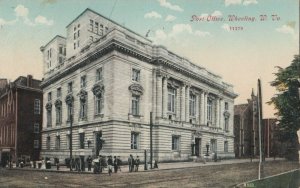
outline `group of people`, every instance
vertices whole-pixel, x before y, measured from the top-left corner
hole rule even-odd
[[[114,173],[117,173],[119,169],[119,171],[121,171],[121,167],[120,167],[122,164],[122,162],[119,155],[118,157],[114,156],[112,159],[112,156],[108,156],[108,160],[106,156],[99,155],[98,157],[93,160],[91,156],[90,155],[87,159],[88,169],[88,171],[91,171],[92,165],[94,166],[94,173],[102,173],[102,172],[104,168],[108,168],[108,172],[110,176],[111,175],[114,169]]]
[[[135,157],[137,158],[135,160],[131,154],[130,155],[128,159],[129,171],[130,172],[134,172],[132,171],[138,172],[138,170],[140,162],[139,156]]]

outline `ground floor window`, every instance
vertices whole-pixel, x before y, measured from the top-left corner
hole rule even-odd
[[[217,143],[216,139],[211,139],[211,151],[215,153],[217,150]]]
[[[176,135],[172,135],[172,150],[179,150],[180,141],[180,137]]]
[[[39,140],[34,140],[34,149],[38,149],[39,147]]]
[[[46,147],[49,151],[50,147],[50,136],[47,136],[46,145]]]
[[[224,152],[228,152],[228,141],[225,141],[224,144]]]
[[[131,149],[138,149],[139,147],[139,133],[135,132],[131,132]]]
[[[60,149],[60,136],[56,136],[56,140],[55,145],[56,143],[56,149]]]
[[[80,149],[84,149],[84,145],[85,135],[84,133],[80,133],[79,135],[80,145]]]

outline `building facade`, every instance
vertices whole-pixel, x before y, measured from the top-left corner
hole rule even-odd
[[[5,80],[2,80],[0,91],[0,157],[2,165],[6,164],[8,160],[16,162],[19,158],[34,160],[38,160],[40,155],[41,136],[40,132],[42,125],[42,91],[40,88],[41,81],[33,79],[30,74],[26,77],[21,76],[13,82],[9,83]]]
[[[154,158],[160,161],[188,160],[192,155],[201,156],[206,155],[207,144],[209,148],[208,154],[217,153],[219,157],[227,158],[234,157],[233,112],[235,94],[231,85],[222,81],[221,77],[208,71],[203,67],[197,66],[188,60],[173,53],[162,46],[153,45],[150,40],[89,9],[87,9],[68,25],[66,37],[57,36],[46,45],[41,48],[44,58],[44,79],[42,83],[44,104],[42,139],[42,157],[58,158],[62,161],[69,157],[70,140],[72,143],[73,155],[84,160],[88,155],[95,156],[99,154],[120,156],[125,160],[130,154],[143,156],[145,150],[149,152],[150,144],[150,112],[153,112],[153,146]],[[59,57],[55,56],[54,51],[64,60],[60,62]]]

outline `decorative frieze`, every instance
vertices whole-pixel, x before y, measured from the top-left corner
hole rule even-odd
[[[129,88],[129,89],[132,94],[140,96],[143,95],[144,90],[142,86],[140,85],[142,84],[134,83],[130,85]]]

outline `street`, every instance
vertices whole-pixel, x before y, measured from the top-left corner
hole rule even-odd
[[[64,173],[52,172],[14,170],[0,169],[0,187],[100,187],[179,187],[230,187],[243,182],[255,179],[257,178],[258,166],[258,162],[249,163],[233,164],[227,164],[207,166],[201,166],[189,168],[162,170],[155,170],[144,172],[136,172],[132,173],[124,172],[113,174],[110,177],[106,172],[103,174],[86,174],[63,172]],[[299,164],[296,162],[282,161],[270,161],[265,163],[264,174],[268,176],[299,168]],[[127,169],[127,166],[122,167]]]

